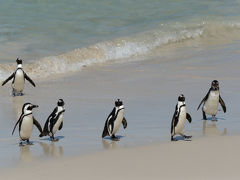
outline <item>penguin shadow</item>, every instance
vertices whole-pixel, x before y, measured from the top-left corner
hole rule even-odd
[[[21,96],[19,97],[26,95],[24,93],[16,92],[12,91],[11,94],[12,97],[18,97]]]
[[[31,145],[23,145],[18,147],[20,147],[20,155],[19,157],[20,161],[27,162],[31,162],[34,158],[33,154],[31,153],[30,148]]]
[[[22,96],[14,96],[13,98],[12,96],[13,110],[16,115],[17,120],[20,116],[22,112],[22,108],[24,103],[24,97]]]
[[[219,120],[225,120],[225,118],[223,118],[215,117],[215,120],[212,122],[216,121],[215,122]],[[203,121],[212,121],[212,117],[207,117],[206,120],[204,119],[202,119]]]
[[[174,141],[192,141],[192,139],[190,138],[185,138],[182,136],[176,136],[175,138],[174,136]]]
[[[64,155],[63,151],[63,147],[61,146],[56,146],[54,142],[49,143],[51,144],[40,142],[39,143],[42,148],[45,155],[45,156],[50,157],[59,157]]]
[[[108,140],[115,141],[113,142],[121,141],[119,140],[125,137],[125,136],[118,135],[114,136],[117,138],[115,139],[114,139],[108,136],[109,137],[105,137],[102,139]]]
[[[117,143],[115,142],[117,141],[111,141],[113,140],[110,141],[103,138],[102,141],[103,148],[107,150],[112,149],[118,149],[119,147]]]
[[[41,140],[48,141],[52,142],[57,142],[62,139],[66,137],[64,136],[56,136],[54,141],[53,140],[52,141],[50,137],[42,138],[41,139]]]
[[[224,128],[222,132],[220,132],[216,124],[216,121],[212,121],[209,123],[208,124],[207,120],[203,120],[203,125],[202,132],[204,136],[217,136],[226,135],[227,133],[227,128]]]

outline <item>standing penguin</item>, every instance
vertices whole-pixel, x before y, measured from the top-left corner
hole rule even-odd
[[[211,84],[211,88],[209,90],[207,94],[200,103],[197,109],[198,110],[203,102],[202,114],[203,112],[203,119],[206,120],[206,114],[211,115],[212,115],[212,121],[216,121],[215,118],[216,115],[218,110],[218,104],[220,103],[225,114],[226,110],[226,107],[224,102],[220,95],[219,86],[219,82],[217,80],[213,80]]]
[[[32,109],[39,107],[36,105],[34,105],[30,103],[25,103],[22,108],[22,113],[14,127],[13,131],[12,132],[12,136],[14,132],[17,125],[19,124],[19,128],[20,144],[18,145],[22,145],[23,141],[27,141],[27,144],[30,144],[29,139],[32,134],[33,126],[33,124],[36,125],[39,131],[42,132],[42,130],[41,126],[38,122],[33,116],[32,113]]]
[[[185,122],[186,122],[186,118],[190,124],[192,120],[190,114],[187,113],[186,110],[185,98],[183,94],[181,94],[178,98],[178,102],[175,108],[175,111],[172,119],[171,128],[171,141],[175,141],[174,140],[173,136],[177,134],[178,134],[184,137],[184,139],[189,139],[193,136],[187,136],[183,134]]]
[[[51,139],[51,141],[57,141],[59,140],[54,138],[54,134],[55,134],[57,130],[61,130],[63,126],[63,119],[65,110],[64,107],[64,103],[63,99],[59,99],[57,103],[57,106],[49,116],[44,126],[43,132],[38,136],[41,137],[49,135]]]
[[[16,63],[17,61],[17,68],[15,72],[2,83],[2,86],[4,86],[7,82],[13,78],[12,85],[12,92],[13,96],[18,95],[23,95],[22,91],[23,93],[25,79],[28,80],[35,88],[35,84],[31,78],[30,80],[30,78],[24,71],[22,67],[22,60],[18,58],[17,57]]]
[[[121,102],[119,98],[116,102],[115,100],[115,106],[112,111],[109,115],[105,123],[104,129],[102,134],[102,138],[104,138],[106,136],[110,136],[112,140],[119,140],[119,138],[115,136],[115,134],[119,128],[122,123],[124,128],[124,130],[127,126],[127,122],[124,116],[124,107],[122,101]]]

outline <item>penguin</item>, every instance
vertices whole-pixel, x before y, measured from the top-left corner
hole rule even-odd
[[[176,140],[172,137],[177,134],[181,135],[185,139],[189,139],[193,136],[187,136],[183,134],[185,122],[186,122],[186,118],[191,124],[192,119],[189,113],[186,112],[186,109],[185,98],[183,94],[181,94],[178,98],[178,102],[175,108],[175,111],[172,119],[171,128],[171,141],[175,141]]]
[[[114,135],[118,130],[121,124],[123,124],[123,126],[124,130],[127,126],[127,121],[125,117],[124,116],[124,106],[122,102],[119,98],[116,102],[115,100],[115,106],[112,111],[107,118],[102,135],[102,139],[103,138],[106,136],[110,136],[112,140],[117,141],[120,139]]]
[[[226,107],[224,102],[220,95],[219,86],[219,82],[217,80],[213,80],[211,84],[211,88],[209,90],[207,94],[200,103],[197,109],[198,110],[203,102],[202,112],[203,114],[203,120],[207,120],[206,115],[207,114],[212,116],[212,121],[218,121],[215,118],[216,115],[218,110],[218,104],[220,103],[225,114],[226,112]]]
[[[59,140],[54,138],[54,134],[55,134],[57,130],[61,130],[63,126],[63,119],[65,110],[64,107],[64,103],[63,99],[59,99],[57,103],[57,106],[49,116],[46,122],[45,123],[43,131],[39,136],[40,137],[46,136],[49,135],[52,142],[53,141],[57,141]]]
[[[36,105],[34,105],[30,103],[25,103],[22,108],[22,113],[15,125],[13,130],[12,133],[13,136],[16,127],[19,123],[19,132],[20,142],[19,144],[20,146],[23,145],[23,141],[25,141],[28,143],[26,144],[31,144],[29,140],[30,136],[32,135],[33,125],[35,125],[41,133],[42,131],[42,130],[41,126],[37,120],[34,117],[32,113],[32,109],[39,107]]]
[[[18,58],[17,57],[16,63],[17,61],[17,68],[14,73],[5,80],[2,84],[3,87],[9,80],[13,79],[12,84],[12,92],[13,96],[19,95],[23,95],[22,91],[23,93],[25,79],[29,81],[34,87],[36,86],[32,79],[25,73],[22,67],[22,60]]]

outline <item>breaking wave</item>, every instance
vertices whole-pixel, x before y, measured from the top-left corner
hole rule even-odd
[[[24,64],[25,71],[31,76],[35,78],[44,78],[55,75],[79,71],[84,67],[98,63],[103,63],[109,61],[114,61],[118,62],[120,60],[129,61],[135,58],[138,58],[142,56],[148,56],[151,52],[157,48],[161,48],[161,46],[165,46],[176,43],[182,43],[189,40],[197,41],[201,41],[209,39],[222,40],[226,43],[226,40],[233,40],[240,37],[240,22],[202,22],[197,24],[191,23],[186,24],[180,23],[176,23],[162,24],[157,28],[151,31],[144,32],[133,36],[115,39],[110,41],[101,42],[88,47],[73,50],[73,51],[60,55],[47,57],[37,60],[30,64]],[[7,77],[10,73],[14,71],[16,67],[15,62],[10,64],[0,64],[0,81]]]

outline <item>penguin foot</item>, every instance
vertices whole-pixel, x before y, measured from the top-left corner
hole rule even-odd
[[[24,146],[23,142],[20,142],[19,145],[20,147]]]
[[[55,138],[51,138],[50,141],[55,142],[59,141],[59,139]]]
[[[189,140],[193,137],[192,136],[188,136],[184,135],[184,140],[187,139],[185,140]]]
[[[111,135],[111,140],[116,141],[120,141],[120,138],[117,137],[113,135],[112,137]]]
[[[26,145],[33,145],[33,143],[29,141],[27,141]]]

